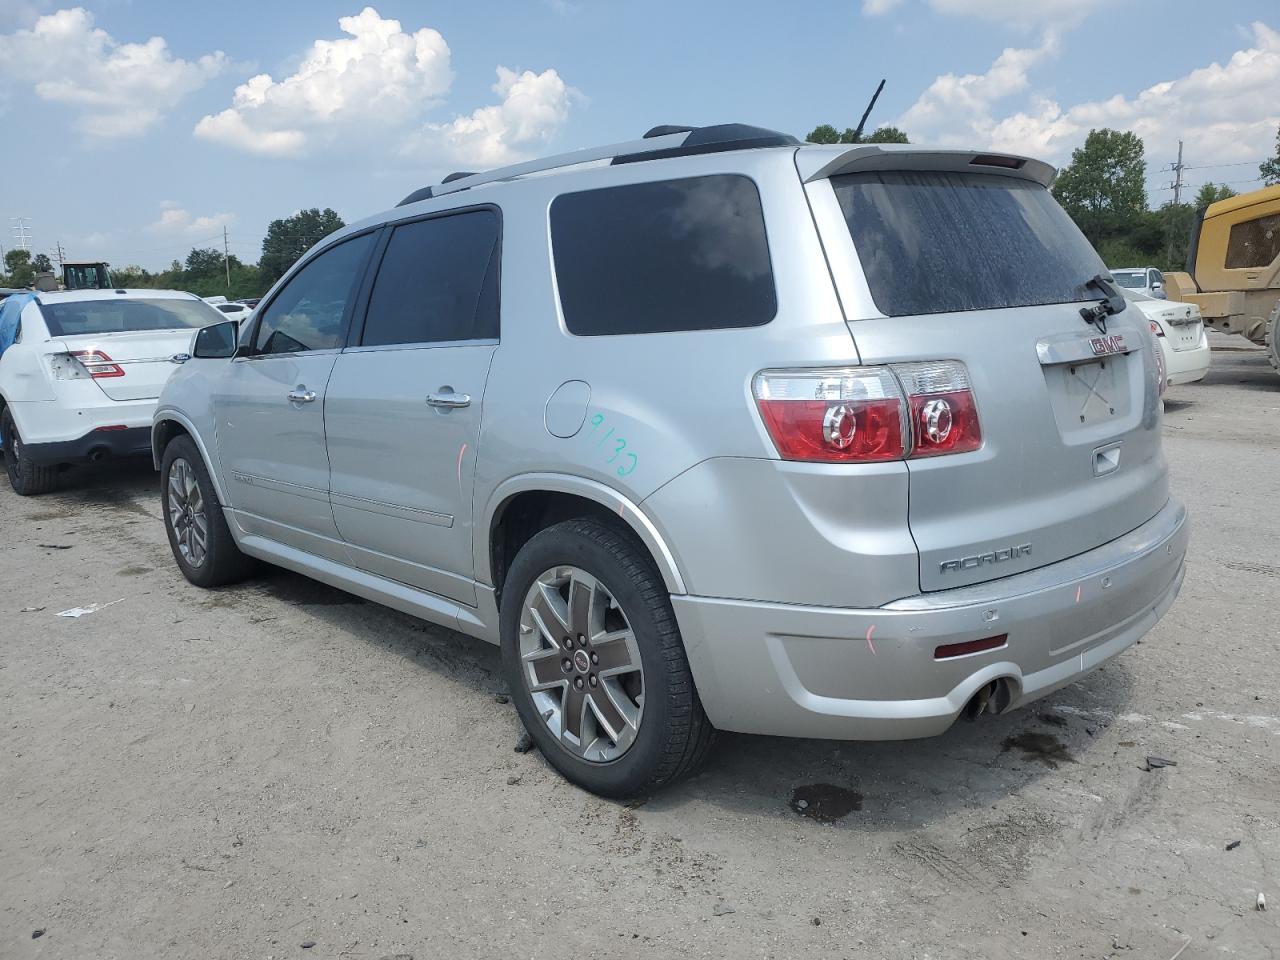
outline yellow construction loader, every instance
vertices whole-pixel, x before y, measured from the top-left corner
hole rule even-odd
[[[1280,184],[1215,202],[1200,212],[1192,232],[1188,258],[1188,273],[1164,273],[1167,298],[1197,304],[1207,327],[1222,332],[1242,335],[1255,343],[1266,346],[1270,362],[1280,373]]]

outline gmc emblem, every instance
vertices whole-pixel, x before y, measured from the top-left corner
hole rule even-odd
[[[1089,339],[1090,346],[1095,356],[1106,356],[1128,352],[1122,333],[1113,335],[1096,337]]]
[[[990,564],[994,565],[1013,559],[1030,556],[1033,550],[1030,543],[945,561],[940,564],[940,572],[945,573],[953,571],[969,570]]]

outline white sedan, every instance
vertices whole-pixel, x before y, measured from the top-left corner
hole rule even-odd
[[[1122,289],[1124,297],[1144,314],[1161,348],[1166,372],[1166,381],[1170,386],[1196,382],[1205,376],[1211,364],[1211,352],[1198,306],[1184,302],[1156,299],[1130,289]]]
[[[149,454],[151,422],[159,392],[177,364],[187,359],[197,329],[224,320],[223,314],[190,293],[160,290],[85,290],[37,293],[21,307],[14,341],[0,355],[0,433],[10,482],[19,495],[43,494],[52,488],[60,465],[95,462],[111,457]]]

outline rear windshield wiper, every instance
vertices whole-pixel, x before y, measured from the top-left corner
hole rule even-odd
[[[1113,282],[1099,273],[1084,284],[1086,290],[1096,290],[1103,298],[1103,302],[1080,308],[1080,314],[1085,321],[1096,326],[1102,333],[1106,333],[1106,317],[1118,314],[1126,308],[1126,301]]]

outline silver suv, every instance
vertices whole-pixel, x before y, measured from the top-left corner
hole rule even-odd
[[[189,581],[209,588],[245,577],[257,558],[500,645],[506,677],[523,723],[547,759],[574,783],[606,796],[651,791],[695,769],[718,730],[846,740],[935,736],[963,715],[1004,712],[1071,682],[1136,641],[1168,610],[1182,582],[1188,533],[1184,508],[1170,497],[1160,440],[1161,378],[1147,324],[1120,297],[1101,261],[1047,191],[1054,169],[1020,156],[886,146],[824,147],[737,125],[656,128],[641,140],[446,180],[320,242],[275,286],[237,336],[233,322],[208,327],[162,394],[152,440],[174,556]]]

